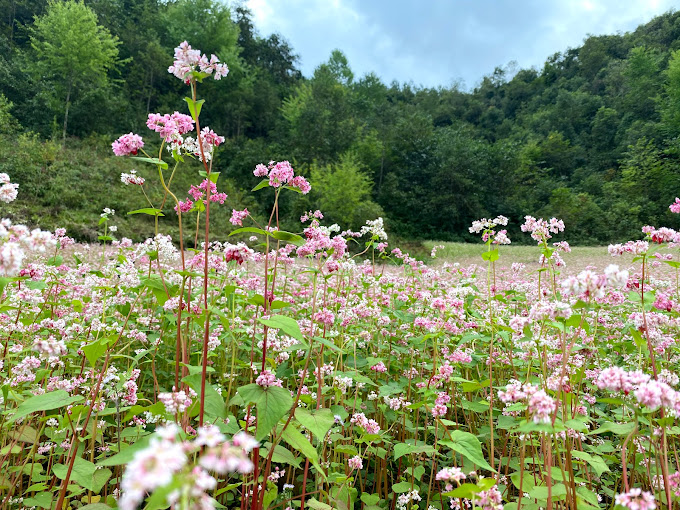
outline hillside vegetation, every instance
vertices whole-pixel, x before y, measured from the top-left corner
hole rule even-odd
[[[62,224],[79,239],[94,239],[97,216],[103,206],[125,213],[134,207],[119,182],[119,174],[132,166],[110,157],[110,141],[129,131],[144,133],[148,113],[186,111],[178,83],[167,72],[173,49],[182,39],[220,57],[230,67],[229,77],[204,93],[212,108],[205,121],[226,139],[215,167],[235,209],[246,206],[258,217],[272,204],[244,202],[242,190],[250,190],[252,170],[257,163],[287,159],[312,182],[313,192],[307,197],[291,198],[281,205],[282,220],[290,227],[304,210],[321,208],[329,221],[354,228],[382,214],[391,233],[405,239],[469,240],[467,228],[474,218],[503,214],[509,217],[511,235],[526,214],[562,217],[574,243],[594,244],[639,237],[639,224],[680,225],[666,209],[680,191],[678,144],[680,115],[680,14],[670,12],[627,34],[589,36],[579,48],[569,48],[548,58],[541,69],[496,68],[469,92],[456,87],[425,88],[406,83],[384,83],[375,75],[355,76],[342,50],[336,50],[309,78],[301,76],[295,51],[280,34],[257,34],[249,10],[209,0],[179,0],[170,2],[105,0],[86,3],[92,16],[75,17],[71,11],[40,0],[0,0],[0,170],[11,174],[24,191],[11,212],[18,221],[40,222],[48,229]],[[153,230],[146,220],[120,218],[120,232],[138,241]],[[175,182],[181,187],[197,182],[198,176],[185,174]],[[227,209],[215,220],[226,229]]]

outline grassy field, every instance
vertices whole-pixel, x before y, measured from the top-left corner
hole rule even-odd
[[[631,264],[632,257],[624,257],[614,258],[609,255],[606,246],[590,246],[588,247],[573,247],[570,253],[562,254],[567,265],[566,270],[570,272],[583,269],[588,266],[595,266],[601,269],[612,263],[627,266]],[[429,252],[434,246],[443,245],[444,247],[437,250],[436,262],[455,262],[465,265],[475,264],[486,265],[480,255],[485,249],[484,244],[430,241],[426,241],[422,244]],[[499,267],[508,266],[515,262],[524,263],[530,268],[534,266],[539,267],[538,261],[540,254],[539,248],[534,245],[509,245],[500,247],[500,258],[497,263]]]

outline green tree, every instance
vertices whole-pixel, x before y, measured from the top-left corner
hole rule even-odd
[[[310,198],[313,209],[320,209],[324,214],[326,222],[339,224],[343,229],[348,228],[357,229],[367,221],[384,215],[382,208],[371,199],[372,181],[360,168],[354,156],[349,154],[344,154],[338,163],[322,166],[315,164],[310,165],[310,182],[312,186],[312,190]]]
[[[43,79],[52,83],[55,99],[60,98],[64,106],[62,139],[65,140],[68,124],[69,108],[78,87],[105,87],[109,84],[108,71],[119,63],[118,56],[117,39],[111,36],[108,30],[98,24],[96,14],[81,1],[73,0],[62,1],[54,0],[49,3],[46,14],[36,18],[31,30],[31,43],[36,55],[36,70]]]

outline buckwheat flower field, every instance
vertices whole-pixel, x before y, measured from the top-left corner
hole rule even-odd
[[[204,509],[279,510],[612,509],[645,510],[680,507],[678,348],[680,300],[678,249],[680,233],[664,227],[643,226],[640,239],[610,246],[611,263],[570,272],[570,245],[552,237],[570,230],[561,220],[526,217],[521,229],[534,244],[537,269],[509,259],[508,218],[479,219],[469,229],[480,236],[478,264],[463,265],[440,260],[435,245],[428,265],[390,245],[380,217],[355,232],[324,224],[322,210],[303,215],[298,234],[279,230],[279,196],[310,191],[310,185],[287,161],[262,163],[253,169],[253,193],[274,198],[268,225],[256,225],[247,210],[232,210],[233,233],[250,235],[249,244],[213,241],[210,229],[210,208],[230,206],[211,163],[223,138],[199,122],[203,103],[196,91],[227,75],[228,67],[183,43],[177,48],[170,72],[186,84],[188,113],[149,114],[150,137],[129,133],[112,143],[113,152],[144,169],[122,173],[120,185],[139,195],[141,209],[122,212],[154,216],[157,234],[140,244],[114,239],[116,210],[105,209],[100,216],[100,246],[78,246],[62,228],[52,233],[0,221],[0,304],[2,411],[0,494],[3,508],[84,509]],[[203,170],[189,190],[173,188],[173,177],[188,157],[202,162]],[[181,232],[195,230],[196,250],[163,234],[163,226],[176,221]],[[8,175],[1,174],[0,201],[11,202],[21,191]],[[154,203],[145,192],[146,180],[158,179],[166,193],[162,202]],[[680,199],[670,209],[680,213]]]

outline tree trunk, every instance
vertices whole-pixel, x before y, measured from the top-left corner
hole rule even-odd
[[[62,140],[62,144],[65,145],[65,142],[67,130],[68,117],[70,104],[70,99],[72,87],[72,80],[70,80],[68,85],[66,101],[63,127]]]

